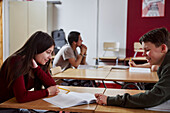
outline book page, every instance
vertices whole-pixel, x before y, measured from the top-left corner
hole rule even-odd
[[[89,104],[91,100],[95,100],[95,98],[94,94],[86,93],[70,92],[67,94],[59,93],[59,94],[53,97],[49,98],[42,99],[48,102],[57,106],[58,107],[62,108],[66,108],[79,105],[85,104]]]
[[[134,67],[130,67],[129,70],[129,72],[137,72],[146,73],[150,73],[151,71],[151,69],[149,68],[142,68]]]
[[[146,108],[145,109],[145,110],[149,110],[160,111],[166,111],[170,112],[170,100],[167,101],[161,104],[154,107]]]

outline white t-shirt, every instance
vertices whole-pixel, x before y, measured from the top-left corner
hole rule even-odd
[[[73,50],[71,46],[67,44],[63,46],[56,55],[53,62],[53,67],[58,66],[59,66],[63,69],[61,70],[65,70],[72,67],[70,63],[69,62],[70,57],[71,58],[75,58],[76,61],[78,53],[76,49],[75,52]]]

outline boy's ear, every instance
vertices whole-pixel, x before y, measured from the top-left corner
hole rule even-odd
[[[162,52],[167,52],[168,50],[168,46],[167,48],[166,44],[162,44],[161,46],[162,48]]]

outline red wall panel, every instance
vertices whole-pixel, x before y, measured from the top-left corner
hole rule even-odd
[[[128,6],[127,23],[127,38],[126,53],[126,57],[130,57],[134,55],[133,47],[133,43],[136,42],[138,42],[140,37],[147,32],[155,28],[164,27],[166,27],[170,32],[170,0],[165,0],[165,16],[163,17],[142,17],[142,0],[128,0]],[[140,55],[142,54],[137,54]]]

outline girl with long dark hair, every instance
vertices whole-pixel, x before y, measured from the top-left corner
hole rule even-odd
[[[1,103],[11,98],[16,97],[17,102],[26,102],[31,101],[45,97],[51,95],[55,95],[59,93],[58,87],[57,87],[55,82],[51,76],[49,72],[49,64],[51,59],[51,55],[54,49],[55,44],[53,39],[46,33],[39,31],[35,33],[34,33],[20,49],[6,59],[1,68],[0,73],[0,103]],[[28,91],[33,88],[34,88],[34,91]],[[46,88],[42,88],[43,85]]]

